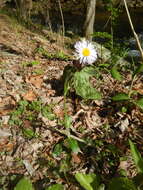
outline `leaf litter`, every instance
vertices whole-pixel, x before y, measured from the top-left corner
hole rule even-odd
[[[60,180],[71,189],[80,189],[74,186],[73,179],[68,179],[62,174],[73,175],[78,171],[90,172],[91,171],[96,173],[97,170],[106,176],[117,174],[114,168],[124,168],[130,176],[135,172],[132,168],[132,163],[123,161],[120,162],[119,158],[125,155],[129,158],[129,148],[123,144],[131,137],[141,145],[142,138],[143,115],[139,108],[131,109],[130,113],[126,112],[120,112],[119,108],[116,104],[111,102],[108,97],[116,92],[126,92],[128,87],[127,85],[130,79],[126,79],[123,86],[120,81],[116,81],[110,76],[106,74],[102,75],[103,81],[101,82],[100,89],[104,95],[104,99],[88,102],[82,100],[77,96],[69,96],[66,101],[67,115],[71,117],[70,128],[70,134],[72,138],[77,140],[81,147],[81,151],[77,153],[73,153],[70,149],[67,141],[68,133],[64,125],[65,114],[64,107],[63,85],[61,77],[65,66],[72,63],[70,60],[64,61],[63,60],[46,58],[45,55],[38,51],[41,47],[46,50],[48,54],[55,53],[61,48],[55,43],[51,43],[41,35],[31,32],[24,28],[17,29],[10,25],[8,17],[0,17],[0,46],[1,50],[0,55],[0,124],[0,176],[17,175],[25,175],[30,176],[33,182],[48,178],[55,183]],[[142,95],[141,83],[141,79],[136,83],[135,87]],[[110,158],[113,163],[111,165],[107,162]],[[55,150],[57,145],[62,149]],[[39,64],[34,64],[35,61]],[[49,180],[48,184],[52,183]]]

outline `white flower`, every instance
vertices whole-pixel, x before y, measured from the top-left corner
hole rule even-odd
[[[95,62],[97,58],[97,51],[96,51],[94,46],[91,42],[87,41],[84,39],[81,41],[76,42],[75,47],[74,45],[75,49],[75,54],[74,54],[77,59],[79,60],[80,64],[91,64]]]

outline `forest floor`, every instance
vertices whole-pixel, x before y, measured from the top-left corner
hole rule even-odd
[[[84,101],[74,95],[67,98],[66,102],[67,112],[72,119],[71,134],[77,139],[80,149],[77,154],[72,152],[68,144],[66,132],[65,134],[64,117],[65,118],[62,74],[65,66],[72,63],[72,49],[74,42],[68,38],[64,38],[64,46],[63,39],[59,34],[51,34],[45,30],[38,34],[27,29],[16,22],[6,15],[0,14],[0,188],[4,190],[6,189],[11,190],[23,175],[28,176],[35,185],[36,190],[43,189],[53,183],[63,183],[67,189],[76,190],[81,188],[74,178],[75,172],[91,172],[103,174],[105,182],[111,177],[119,175],[119,170],[124,169],[129,177],[134,175],[135,170],[131,159],[128,141],[129,137],[136,142],[142,151],[141,142],[143,139],[142,129],[143,123],[143,114],[140,109],[134,106],[127,112],[120,112],[121,104],[110,103],[107,95],[112,94],[116,91],[127,91],[126,87],[130,81],[130,76],[127,77],[123,84],[115,80],[109,75],[103,74],[103,80],[100,88],[105,96],[104,100],[98,101]],[[141,77],[135,85],[140,94],[143,95]]]

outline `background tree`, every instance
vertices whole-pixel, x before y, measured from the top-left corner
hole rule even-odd
[[[96,6],[96,0],[86,0],[86,8],[87,6],[86,11],[86,18],[84,23],[83,32],[84,30],[84,35],[87,39],[91,41],[92,40],[92,36],[91,35],[93,34],[94,30],[95,14]]]
[[[32,8],[32,0],[15,0],[16,5],[19,13],[20,17],[24,20],[30,19],[30,16]]]
[[[1,0],[0,3],[0,8],[3,8],[5,6],[6,0]]]

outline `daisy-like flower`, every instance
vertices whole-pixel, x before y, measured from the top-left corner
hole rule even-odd
[[[87,41],[84,39],[81,41],[76,42],[75,46],[74,44],[75,50],[75,54],[74,54],[77,59],[78,61],[79,59],[80,64],[91,64],[95,62],[97,58],[97,51],[96,51],[94,46],[91,42]]]

